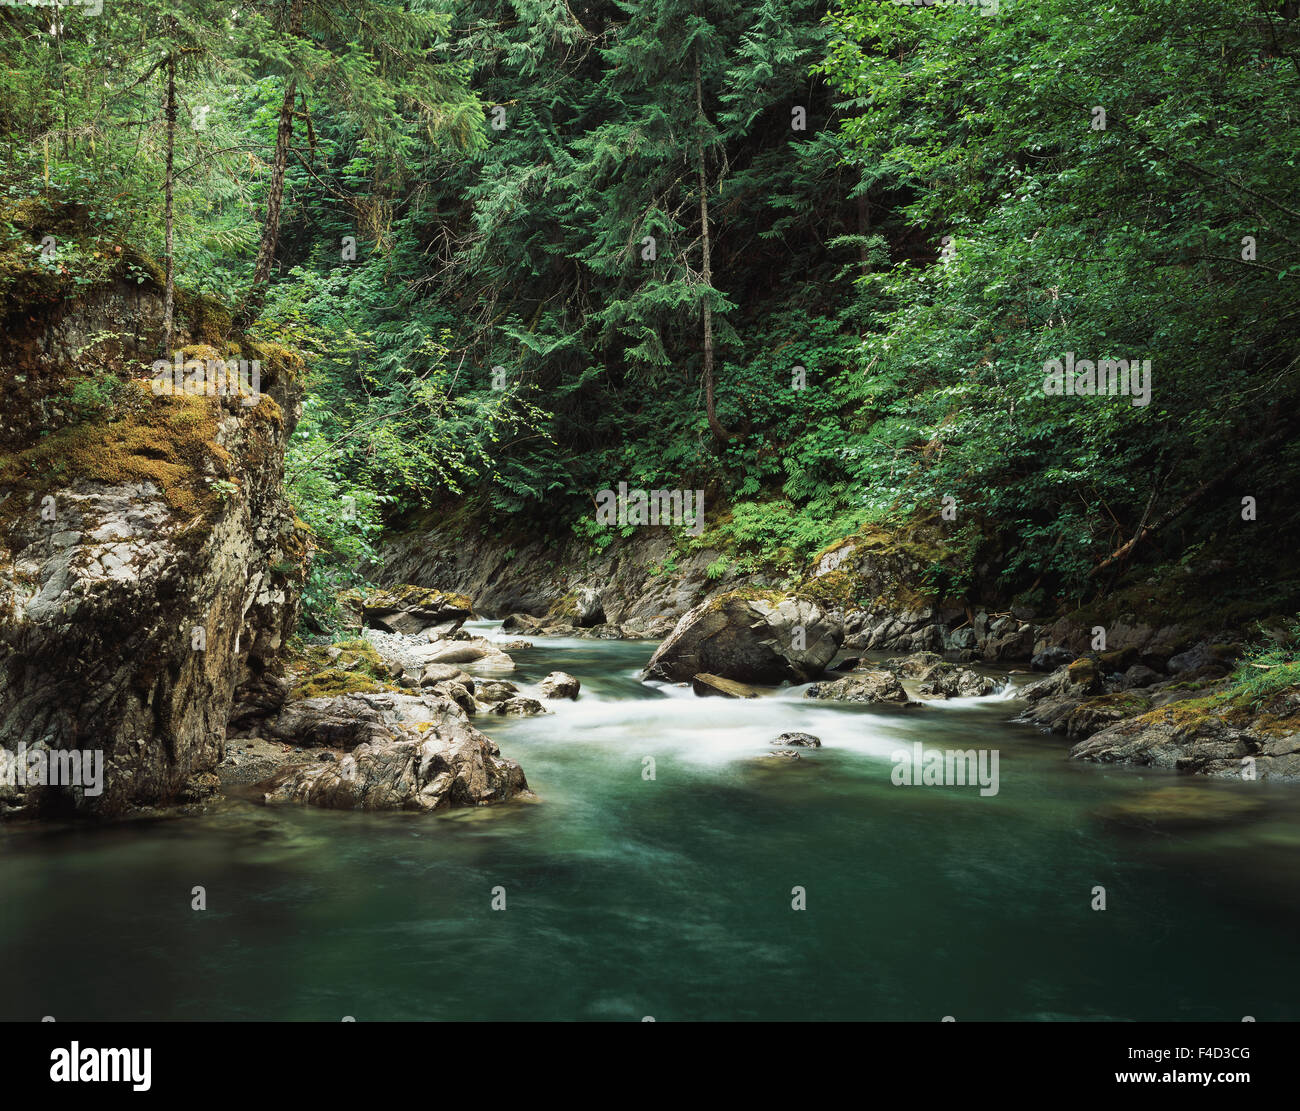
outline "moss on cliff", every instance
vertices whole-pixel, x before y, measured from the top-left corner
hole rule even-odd
[[[187,522],[216,519],[222,497],[230,491],[219,484],[233,481],[230,455],[217,441],[219,407],[213,398],[185,396],[153,396],[141,382],[130,383],[133,394],[116,420],[83,422],[52,433],[25,450],[0,458],[0,531],[7,532],[19,515],[39,512],[41,498],[80,481],[117,485],[149,483],[158,489],[171,509]]]
[[[369,642],[361,638],[338,642],[331,646],[311,645],[287,662],[287,670],[293,683],[289,696],[291,700],[335,696],[350,693],[376,693],[401,689],[390,679],[387,666]]]

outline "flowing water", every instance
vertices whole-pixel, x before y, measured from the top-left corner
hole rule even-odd
[[[1294,1020],[1300,1013],[1292,988],[1300,979],[1300,789],[1068,763],[1065,741],[1008,721],[1016,706],[1004,696],[936,703],[913,711],[801,701],[798,688],[751,702],[696,697],[684,688],[644,686],[637,678],[653,643],[542,639],[515,654],[521,685],[559,668],[580,677],[584,692],[546,717],[508,720],[482,715],[476,721],[522,764],[539,801],[437,816],[270,809],[232,799],[201,816],[109,827],[0,831],[0,950],[6,971],[0,1019],[296,1019],[300,1020],[643,1019],[1067,1020],[1071,1019]],[[891,753],[918,740],[927,747],[998,750],[1000,790],[987,798],[971,787],[893,785]],[[1147,821],[1136,804],[1159,788],[1204,819],[1196,824]],[[824,742],[799,760],[758,759],[783,730],[812,732]],[[206,887],[208,910],[191,910],[193,886]],[[1106,910],[1091,909],[1097,885],[1106,888]],[[491,909],[496,887],[505,888],[506,910]],[[803,888],[806,910],[792,910],[793,888]]]

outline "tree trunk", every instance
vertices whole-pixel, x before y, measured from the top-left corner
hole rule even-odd
[[[268,283],[276,252],[280,230],[285,175],[293,124],[293,106],[296,93],[296,78],[291,74],[287,77],[280,115],[268,193],[266,213],[250,288],[234,322],[240,328],[246,328],[260,313],[265,301]],[[301,31],[303,0],[294,0],[290,18],[292,35],[298,36]]]
[[[176,121],[177,115],[175,77],[175,53],[169,56],[166,65],[166,94],[165,113],[167,137],[164,188],[165,210],[165,278],[163,321],[163,357],[171,357],[174,334],[174,181],[173,173]]]
[[[1140,527],[1136,534],[1091,571],[1089,577],[1094,577],[1123,560],[1143,541],[1175,520],[1214,489],[1220,487],[1264,453],[1292,438],[1296,432],[1293,423],[1288,422],[1281,428],[1257,443],[1251,451],[1234,464],[1202,483],[1177,503],[1168,511],[1148,527]]]
[[[709,427],[715,438],[724,442],[732,438],[732,434],[717,419],[715,404],[714,348],[711,302],[711,246],[707,196],[708,192],[704,142],[702,133],[697,146],[702,252],[702,280],[705,290],[702,301],[704,376],[706,411]],[[707,121],[703,110],[700,54],[697,46],[695,50],[695,88],[697,103],[697,118],[702,130]]]

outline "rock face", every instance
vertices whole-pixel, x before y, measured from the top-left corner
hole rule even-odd
[[[1109,763],[1135,764],[1225,778],[1300,781],[1300,690],[1290,689],[1258,708],[1219,703],[1211,697],[1160,708],[1111,725],[1072,747],[1070,759]]]
[[[365,625],[410,636],[425,634],[442,637],[455,633],[472,615],[472,604],[467,596],[413,586],[409,584],[367,594],[362,601],[362,614]]]
[[[268,805],[303,804],[336,809],[436,811],[501,803],[529,792],[519,764],[501,757],[497,745],[461,718],[424,726],[393,726],[388,738],[362,743],[339,761],[284,769],[265,784],[263,799]]]
[[[548,699],[577,699],[581,684],[577,678],[565,672],[556,671],[548,674],[539,684],[539,688],[544,697]]]
[[[843,636],[840,627],[816,604],[794,596],[783,596],[773,593],[735,592],[705,602],[686,613],[649,661],[644,677],[672,681],[686,681],[703,672],[749,683],[776,684],[783,681],[806,682],[820,674],[835,655]]]
[[[104,769],[103,792],[96,796],[52,786],[5,788],[0,810],[25,817],[73,810],[114,815],[135,804],[164,803],[185,795],[187,783],[220,761],[235,687],[259,680],[295,625],[308,547],[282,492],[282,453],[298,416],[302,365],[295,355],[271,345],[244,345],[243,357],[260,360],[261,392],[251,397],[159,394],[123,373],[111,421],[100,416],[78,421],[57,415],[60,382],[85,372],[84,357],[72,340],[101,331],[123,331],[122,319],[96,316],[113,302],[90,296],[48,309],[0,342],[0,393],[10,405],[12,381],[21,376],[32,395],[25,344],[38,345],[43,398],[27,397],[42,409],[46,437],[25,436],[31,422],[6,427],[6,454],[0,457],[0,746],[101,751]],[[205,362],[240,357],[200,345],[185,348],[185,359]],[[154,293],[136,292],[118,308],[153,304]]]
[[[618,536],[601,552],[593,552],[589,542],[570,533],[555,539],[535,535],[477,536],[473,545],[448,530],[433,514],[409,518],[404,531],[388,533],[383,539],[382,562],[375,572],[385,584],[408,582],[435,585],[472,596],[477,612],[492,617],[514,617],[504,628],[534,636],[544,629],[551,635],[597,635],[655,639],[665,636],[676,620],[701,600],[701,582],[721,591],[739,586],[768,586],[770,578],[728,572],[718,579],[706,578],[706,570],[722,553],[711,549],[680,553],[673,530],[662,528],[637,529],[632,536]],[[669,561],[677,566],[674,575],[655,572]]]

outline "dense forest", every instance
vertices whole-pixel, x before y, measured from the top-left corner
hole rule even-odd
[[[1232,564],[1237,591],[1262,613],[1294,610],[1300,588],[1288,559],[1300,534],[1288,489],[1296,479],[1298,212],[1294,146],[1300,27],[1291,3],[1153,0],[1098,9],[1065,2],[938,6],[880,3],[519,2],[132,3],[4,10],[4,251],[85,284],[130,244],[182,290],[224,303],[257,334],[289,340],[310,358],[310,398],[287,465],[297,508],[316,531],[315,607],[362,565],[382,525],[418,508],[458,506],[479,527],[573,528],[597,546],[609,541],[592,496],[612,483],[707,490],[709,544],[733,566],[796,569],[827,543],[865,523],[942,516],[951,553],[933,572],[952,593],[978,588],[1035,603],[1090,597],[1135,562]],[[1043,366],[1068,354],[1149,366],[1148,401],[1047,394]],[[59,235],[74,212],[77,230],[47,257],[39,233]],[[91,351],[82,395],[97,397]]]

